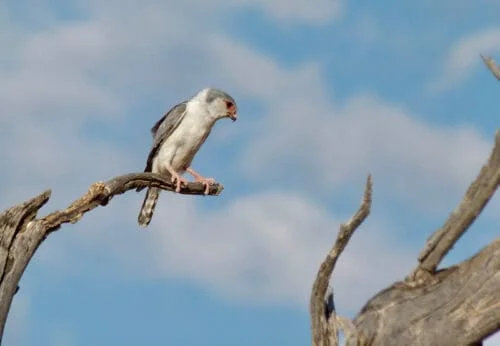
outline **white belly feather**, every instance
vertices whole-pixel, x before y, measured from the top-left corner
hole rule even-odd
[[[177,128],[164,142],[161,147],[153,162],[152,173],[167,174],[166,165],[171,165],[174,170],[180,174],[184,173],[185,169],[189,167],[195,155],[207,137],[213,125],[213,121],[205,114],[205,110],[192,104],[187,107],[187,113]]]

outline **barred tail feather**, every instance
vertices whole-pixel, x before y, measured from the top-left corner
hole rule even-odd
[[[147,227],[151,221],[160,193],[160,189],[151,187],[147,191],[140,211],[138,217],[138,224],[143,227]]]

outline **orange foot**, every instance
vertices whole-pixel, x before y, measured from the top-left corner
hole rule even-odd
[[[187,168],[186,171],[194,177],[196,182],[201,182],[205,187],[204,194],[207,195],[208,195],[210,187],[210,185],[214,184],[217,181],[213,178],[207,178],[202,176],[195,171],[191,168]]]
[[[181,184],[182,184],[186,185],[188,181],[180,175],[179,174],[174,172],[171,177],[171,182],[176,184],[176,189],[174,190],[178,193],[179,193],[181,188]]]

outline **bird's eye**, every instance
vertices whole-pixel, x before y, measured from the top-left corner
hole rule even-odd
[[[226,105],[228,109],[232,109],[234,106],[234,104],[233,103],[229,101],[225,101]]]

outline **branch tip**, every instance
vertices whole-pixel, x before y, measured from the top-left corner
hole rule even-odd
[[[355,332],[344,323],[344,320],[340,320],[336,314],[334,307],[333,290],[328,293],[329,283],[337,261],[343,251],[347,245],[352,235],[369,214],[372,201],[372,193],[373,185],[371,173],[367,177],[362,200],[357,210],[349,220],[341,225],[335,243],[320,266],[313,285],[310,301],[310,312],[312,323],[312,337],[314,346],[321,345],[328,339],[331,345],[338,345],[338,332],[339,326],[346,331],[351,334]],[[325,298],[329,301],[325,303]]]
[[[492,57],[488,56],[483,56],[485,55],[480,54],[480,56],[486,66],[490,71],[493,75],[493,76],[499,80],[500,80],[500,69]]]

